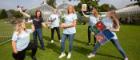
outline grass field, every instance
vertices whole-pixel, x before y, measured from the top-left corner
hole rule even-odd
[[[122,60],[122,57],[115,47],[113,45],[111,42],[106,43],[104,46],[101,46],[97,53],[97,56],[96,54],[95,58],[88,59],[87,57],[87,53],[88,54],[92,51],[93,47],[92,45],[90,46],[87,45],[87,25],[78,25],[77,28],[77,33],[76,33],[73,46],[72,57],[70,60]],[[120,32],[117,32],[121,46],[122,46],[128,56],[129,60],[140,60],[140,51],[139,53],[140,49],[140,26],[136,25],[121,25],[121,29]],[[57,38],[57,36],[55,36],[55,43],[53,44],[50,43],[50,29],[46,29],[48,28],[44,29],[43,30],[43,38],[45,42],[45,45],[46,49],[47,50],[43,51],[38,48],[37,55],[36,55],[38,60],[66,60],[66,58],[58,59],[58,57],[60,54],[60,44]],[[9,42],[3,45],[0,45],[0,60],[13,60],[11,53],[12,53],[11,42]],[[12,26],[10,25],[5,24],[7,23],[3,23],[3,21],[0,21],[0,33],[3,32],[9,32],[13,31]],[[25,60],[31,60],[30,56],[28,55],[30,55],[30,51],[27,51],[27,55]],[[66,42],[66,53],[68,50],[68,39]],[[92,40],[93,42],[93,37]]]

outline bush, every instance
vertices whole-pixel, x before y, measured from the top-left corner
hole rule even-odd
[[[5,9],[2,9],[0,13],[0,19],[3,19],[8,17],[7,13]]]
[[[12,14],[13,17],[18,18],[22,18],[23,16],[19,11],[11,10],[8,11]]]

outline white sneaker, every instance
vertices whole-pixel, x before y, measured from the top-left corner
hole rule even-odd
[[[70,59],[71,57],[71,53],[68,53],[67,59]]]
[[[65,53],[61,53],[61,56],[60,54],[59,59],[65,57],[67,55]]]
[[[61,44],[61,40],[59,40],[60,42]]]
[[[88,58],[96,57],[95,56],[95,54],[90,53],[88,56]]]
[[[124,57],[124,60],[128,60],[127,56],[125,59]]]
[[[54,40],[51,40],[51,43],[54,43]]]

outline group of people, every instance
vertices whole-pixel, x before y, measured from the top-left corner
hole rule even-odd
[[[41,11],[40,10],[36,10],[35,15],[36,16],[32,16],[23,11],[22,10],[20,7],[18,9],[23,15],[31,19],[32,19],[32,26],[31,24],[32,29],[27,29],[25,25],[27,25],[23,21],[22,19],[18,19],[16,23],[16,27],[12,37],[12,42],[13,54],[13,58],[16,60],[24,60],[25,58],[26,50],[32,50],[32,52],[31,56],[33,60],[37,60],[35,55],[36,55],[38,44],[38,40],[37,40],[39,37],[39,41],[41,45],[41,49],[44,50],[45,50],[45,47],[42,34],[42,27],[47,27],[46,24],[51,28],[51,43],[55,42],[54,41],[54,31],[56,30],[58,37],[59,40],[61,45],[61,53],[59,57],[57,58],[62,58],[66,56],[65,49],[65,41],[68,37],[69,43],[69,51],[67,57],[67,59],[70,59],[72,54],[72,47],[73,42],[76,32],[76,26],[77,16],[75,11],[74,6],[70,5],[67,8],[67,13],[64,17],[64,22],[60,24],[60,20],[56,10],[54,10],[54,13],[50,15],[49,20],[48,19],[47,23],[43,20]],[[119,27],[119,22],[115,14],[115,12],[111,11],[107,12],[106,17],[102,19],[101,19],[99,14],[96,8],[94,8],[92,9],[92,13],[89,17],[88,36],[88,44],[91,44],[90,40],[91,36],[90,38],[91,31],[89,29],[90,28],[95,25],[98,21],[102,21],[105,25],[114,35],[114,37],[110,40],[119,51],[122,55],[124,59],[124,60],[128,60],[128,58],[123,50],[120,45],[118,41],[117,34],[116,36],[115,31],[119,31],[120,25]],[[86,57],[90,58],[95,56],[97,50],[100,46],[100,44],[96,42],[96,38],[94,35],[94,47],[92,53],[91,53]],[[33,42],[30,42],[30,34],[33,33]],[[62,37],[60,35],[60,28],[64,29],[63,30]]]

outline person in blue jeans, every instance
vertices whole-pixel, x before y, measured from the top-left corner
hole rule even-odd
[[[35,30],[33,33],[33,38],[34,42],[38,47],[37,37],[38,37],[41,45],[41,49],[44,50],[45,50],[43,38],[42,33],[42,24],[45,28],[46,26],[44,22],[43,24],[43,21],[42,14],[40,10],[36,10],[35,12],[35,16],[31,16],[25,12],[24,12],[20,9],[19,8],[20,13],[21,13],[25,16],[31,19],[32,19],[32,26]]]
[[[67,37],[69,40],[69,51],[67,57],[67,59],[70,59],[71,57],[72,46],[74,38],[74,36],[76,32],[76,26],[77,14],[76,16],[74,6],[70,5],[69,5],[67,9],[67,15],[65,15],[64,21],[65,19],[64,23],[62,23],[60,27],[63,28],[62,40],[61,38],[62,42],[61,40],[61,56],[60,54],[59,58],[62,58],[66,56],[65,51],[65,41]]]
[[[102,21],[103,23],[106,27],[108,29],[114,34],[114,38],[113,36],[111,40],[110,40],[113,44],[118,50],[121,54],[123,56],[124,60],[128,60],[128,58],[125,53],[121,46],[120,47],[120,43],[119,42],[116,34],[115,31],[119,31],[120,28],[119,21],[117,18],[115,11],[109,11],[109,13],[108,11],[106,16]],[[91,52],[88,56],[88,58],[90,58],[94,57],[98,49],[101,45],[98,43],[96,43],[94,48],[92,52],[92,54]]]

